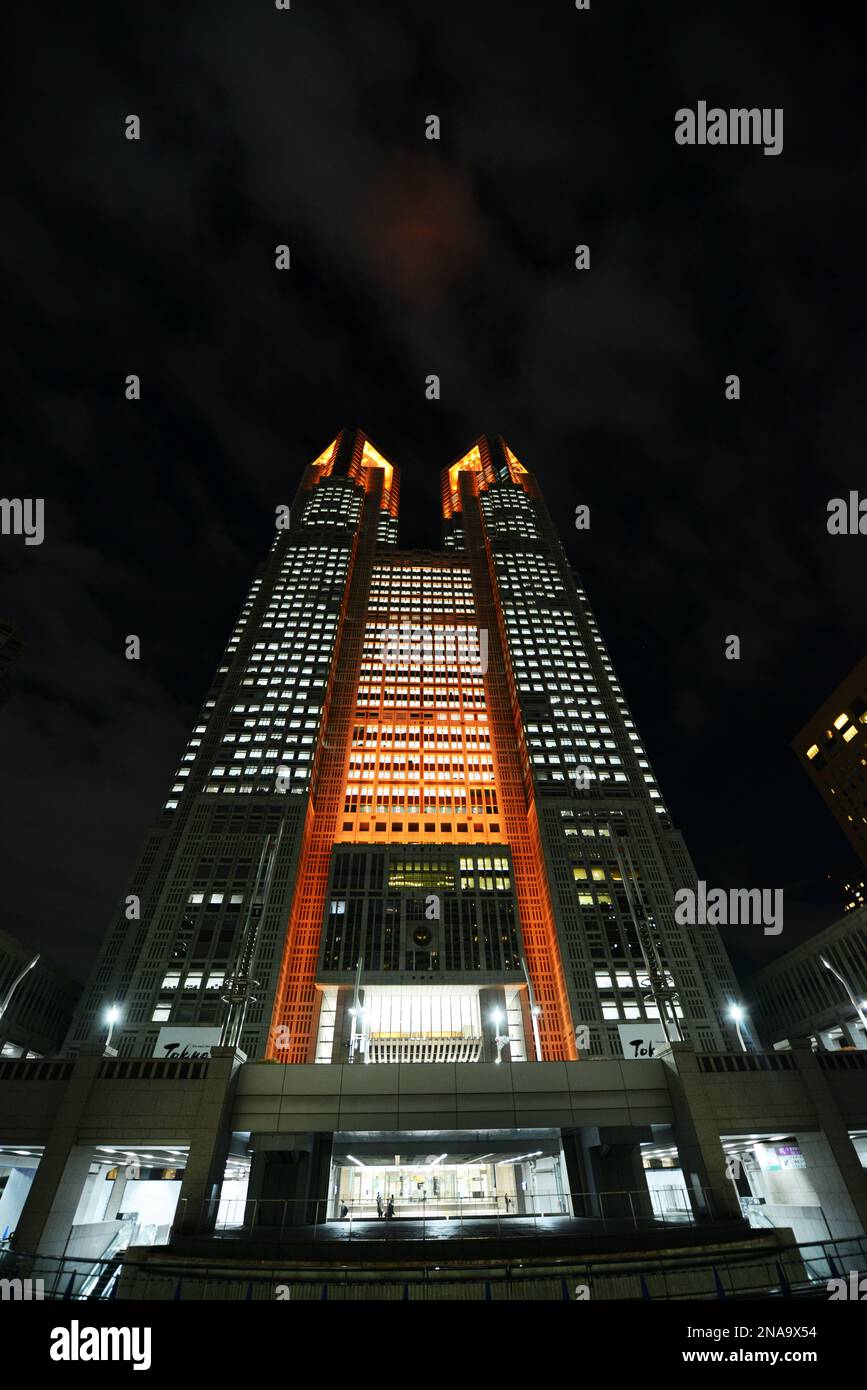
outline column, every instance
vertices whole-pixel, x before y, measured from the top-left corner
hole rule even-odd
[[[852,1234],[852,1217],[860,1226],[862,1234],[867,1228],[867,1171],[863,1168],[829,1083],[829,1077],[834,1074],[822,1070],[818,1054],[813,1053],[809,1040],[801,1040],[792,1046],[799,1074],[812,1102],[819,1124],[839,1173],[842,1186],[848,1199],[839,1204],[831,1202],[831,1177],[825,1177],[829,1185],[824,1201],[833,1233],[835,1212],[839,1222],[848,1225],[849,1229],[841,1230],[837,1234]],[[852,1212],[847,1210],[851,1201]]]
[[[15,1232],[14,1249],[23,1253],[61,1256],[64,1251],[80,1196],[94,1155],[91,1149],[78,1147],[77,1138],[82,1116],[102,1061],[102,1049],[91,1053],[82,1053],[77,1059],[62,1099]]]
[[[192,1121],[189,1152],[181,1187],[172,1235],[192,1235],[212,1230],[216,1220],[219,1200],[231,1135],[231,1107],[237,1070],[246,1059],[244,1052],[230,1047],[213,1047],[211,1053],[207,1075],[202,1085],[199,1103]]]
[[[718,1124],[704,1086],[693,1044],[689,1042],[672,1042],[657,1049],[657,1055],[665,1066],[674,1115],[673,1132],[695,1220],[743,1219],[737,1192],[726,1171],[725,1159]]]

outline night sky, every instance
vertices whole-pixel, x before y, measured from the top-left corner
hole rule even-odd
[[[275,505],[291,501],[302,469],[343,427],[361,427],[402,470],[401,546],[439,545],[439,471],[484,432],[502,435],[538,479],[589,597],[674,818],[709,885],[785,888],[785,932],[775,939],[745,927],[725,937],[741,970],[785,949],[840,916],[842,879],[859,872],[853,851],[796,762],[789,740],[867,649],[865,538],[827,534],[827,500],[864,486],[865,137],[862,39],[855,8],[764,3],[618,4],[611,0],[457,4],[294,1],[285,13],[268,0],[121,6],[96,1],[85,8],[45,3],[17,13],[7,96],[4,239],[8,279],[2,496],[45,498],[45,543],[0,536],[0,613],[21,626],[26,642],[12,698],[0,709],[2,925],[84,980],[173,770],[250,581],[271,540]],[[784,108],[784,152],[675,144],[675,110],[698,104]],[[577,533],[571,520],[579,503],[591,505],[591,530]],[[142,376],[142,401],[124,400],[126,374]],[[142,661],[124,660],[124,637],[141,636]],[[724,660],[725,635],[741,636],[742,660]],[[425,376],[441,376],[442,400],[425,400]],[[591,270],[574,269],[576,244],[590,244]],[[291,271],[274,269],[275,246],[290,245]],[[741,401],[724,399],[727,374],[741,376]],[[141,117],[141,141],[124,139],[126,115]],[[441,141],[424,138],[427,115],[441,118]]]

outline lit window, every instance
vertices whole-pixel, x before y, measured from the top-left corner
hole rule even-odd
[[[817,756],[819,752],[818,745],[814,744],[809,748],[808,747],[806,754],[807,758],[811,760]]]
[[[834,721],[834,728],[841,729],[848,721],[849,716],[845,713],[841,713]]]
[[[844,741],[851,741],[855,737],[857,730],[855,725],[851,725],[848,729],[846,729],[843,735]]]

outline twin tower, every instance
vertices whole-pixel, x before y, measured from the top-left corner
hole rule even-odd
[[[121,1055],[177,1055],[227,1041],[275,1062],[511,1062],[635,1054],[635,1039],[689,1038],[700,1051],[729,1045],[728,1005],[737,990],[715,927],[675,923],[675,893],[696,886],[696,872],[669,815],[587,599],[552,523],[535,478],[501,439],[482,438],[442,473],[443,547],[438,551],[398,550],[400,470],[361,433],[343,432],[304,470],[289,516],[280,516],[270,550],[247,594],[158,819],[149,833],[68,1038],[71,1051],[102,1038],[106,1009],[117,1009],[114,1038]]]

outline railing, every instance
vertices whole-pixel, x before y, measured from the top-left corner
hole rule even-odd
[[[683,1188],[673,1186],[650,1193],[645,1189],[571,1193],[541,1192],[502,1197],[450,1199],[434,1197],[415,1200],[395,1199],[391,1208],[386,1197],[380,1215],[375,1198],[349,1202],[333,1196],[328,1199],[263,1199],[209,1200],[194,1209],[182,1197],[173,1223],[175,1234],[201,1234],[227,1240],[245,1238],[328,1244],[346,1241],[426,1241],[524,1238],[535,1235],[574,1237],[581,1233],[625,1232],[694,1224],[698,1221],[739,1220],[739,1213],[732,1210],[732,1188],[702,1188],[693,1195],[694,1211]]]
[[[105,1059],[101,1062],[98,1074],[100,1080],[172,1081],[189,1080],[205,1080],[208,1074],[209,1065],[207,1060],[119,1057]]]
[[[71,1076],[74,1064],[71,1060],[47,1059],[0,1058],[0,1081],[53,1082],[68,1082]]]
[[[15,1280],[38,1264],[44,1277],[46,1299],[68,1301],[99,1299],[241,1301],[277,1300],[390,1301],[665,1300],[707,1301],[746,1298],[798,1298],[830,1296],[829,1281],[867,1273],[867,1236],[759,1251],[730,1248],[707,1253],[621,1258],[616,1257],[544,1259],[440,1267],[430,1264],[401,1262],[400,1267],[297,1267],[276,1264],[265,1274],[223,1264],[172,1260],[142,1262],[124,1260],[120,1281],[111,1278],[116,1260],[107,1261],[103,1278],[98,1278],[87,1293],[76,1289],[75,1261],[0,1253],[0,1278]]]
[[[134,1218],[127,1218],[113,1235],[98,1258],[64,1257],[64,1275],[66,1263],[74,1266],[69,1274],[69,1279],[62,1292],[58,1288],[60,1277],[56,1272],[51,1285],[51,1297],[86,1299],[111,1295],[122,1261],[122,1256],[136,1227]]]
[[[867,1050],[861,1049],[856,1051],[836,1052],[832,1053],[819,1051],[817,1054],[819,1066],[822,1070],[842,1071],[847,1070],[862,1070],[867,1069]]]
[[[702,1073],[746,1072],[795,1070],[796,1066],[795,1058],[791,1052],[780,1051],[765,1053],[696,1053],[698,1068]]]

